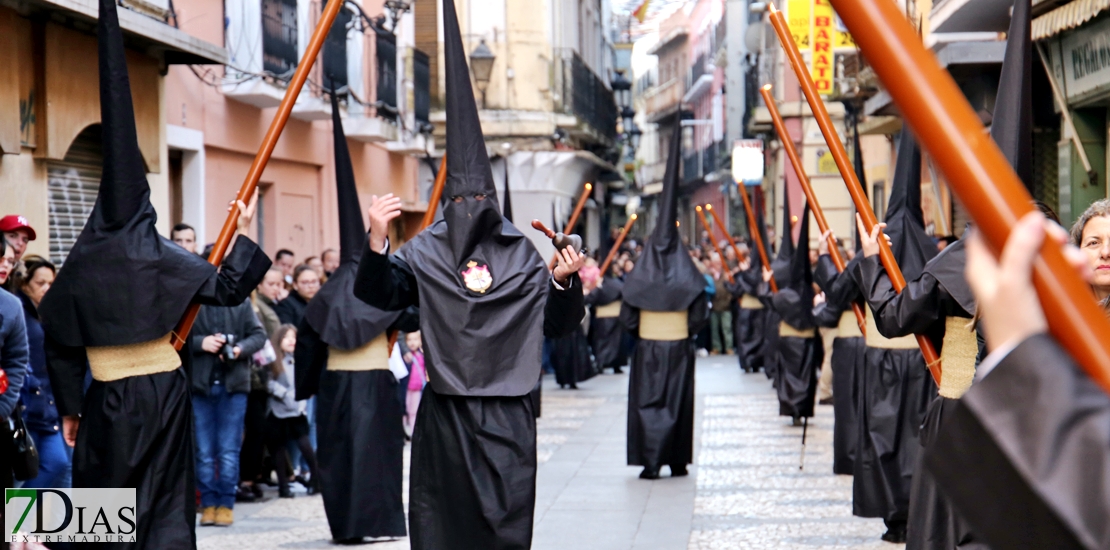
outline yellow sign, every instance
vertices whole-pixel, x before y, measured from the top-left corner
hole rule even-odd
[[[811,42],[811,8],[813,0],[788,0],[787,9],[787,16],[788,26],[792,36],[799,50],[802,51],[809,49]]]
[[[839,174],[839,170],[831,152],[823,149],[818,149],[817,154],[817,174]]]
[[[835,30],[835,14],[829,0],[813,0],[812,15],[812,34],[811,75],[818,92],[822,95],[832,94],[833,89],[834,60],[833,49]]]

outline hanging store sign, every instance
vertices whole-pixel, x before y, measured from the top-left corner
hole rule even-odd
[[[732,151],[732,163],[731,172],[734,181],[748,185],[761,185],[764,175],[764,166],[765,160],[763,152],[763,141],[756,139],[735,140]]]
[[[817,90],[822,95],[832,94],[833,89],[834,58],[833,53],[834,36],[836,32],[834,25],[835,14],[829,0],[814,0],[812,8],[812,34],[811,75]]]
[[[811,8],[813,0],[789,0],[787,4],[787,16],[788,26],[795,43],[800,51],[810,50],[811,40],[812,23],[811,16]]]
[[[1061,84],[1069,104],[1082,104],[1103,98],[1110,94],[1110,17],[1103,17],[1081,28],[1061,34],[1057,40],[1046,45],[1046,49],[1052,61],[1054,75]]]

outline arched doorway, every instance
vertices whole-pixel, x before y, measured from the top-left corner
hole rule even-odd
[[[101,124],[94,124],[85,128],[72,142],[63,160],[48,162],[49,247],[51,261],[61,266],[86,223],[96,202],[102,171]]]

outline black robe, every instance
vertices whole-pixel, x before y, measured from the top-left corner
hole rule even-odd
[[[429,370],[432,382],[425,386],[412,440],[409,508],[411,548],[434,550],[453,548],[523,549],[531,547],[535,503],[536,449],[535,414],[529,394],[531,382],[520,395],[459,395],[437,392],[435,371]],[[365,251],[362,258],[354,295],[383,310],[397,310],[420,305],[417,276],[405,259]],[[556,339],[577,328],[585,313],[579,279],[573,276],[566,290],[546,289],[542,334]],[[429,334],[428,327],[450,326],[451,319],[431,319],[426,308],[421,310],[422,334]],[[539,349],[535,349],[535,371],[530,377],[539,376]],[[426,347],[426,361],[437,361]],[[520,342],[503,342],[503,346],[514,347]]]
[[[693,462],[694,409],[695,401],[694,385],[696,354],[694,338],[709,320],[708,298],[704,294],[695,298],[687,311],[688,339],[665,341],[638,338],[631,360],[629,380],[629,398],[627,428],[627,464],[657,470],[662,466],[683,467]],[[639,334],[641,310],[625,302],[622,306],[620,320],[630,334]]]
[[[333,539],[340,540],[368,537],[402,537],[406,535],[404,508],[402,500],[404,431],[402,421],[405,411],[402,403],[397,398],[397,380],[390,370],[347,371],[343,370],[327,370],[328,346],[308,321],[301,323],[297,336],[297,357],[298,399],[304,399],[316,395],[317,450],[319,486]],[[419,327],[415,311],[411,310],[398,318],[389,330],[416,331]]]
[[[835,474],[852,475],[859,441],[858,410],[857,401],[860,397],[857,386],[857,381],[865,369],[866,346],[864,337],[838,334],[833,343],[830,361],[834,401],[833,470]],[[844,313],[852,313],[851,303],[862,303],[858,287],[850,275],[842,277],[828,255],[821,255],[814,271],[814,279],[825,294],[825,302],[815,310],[818,326],[836,327]]]
[[[877,257],[865,258],[853,274],[866,290],[865,295],[876,316],[876,325],[888,338],[911,334],[926,334],[940,353],[942,349],[946,317],[972,317],[968,309],[974,309],[974,301],[963,278],[963,241],[959,241],[944,250],[927,264],[923,272],[917,279],[910,281],[900,294],[895,294]],[[957,515],[939,489],[930,472],[922,468],[919,456],[913,469],[908,514],[907,549],[913,550],[985,549],[964,520]],[[945,418],[950,415],[958,400],[938,396],[932,379],[929,375],[924,383],[931,388],[923,393],[931,397],[922,418],[916,425],[920,426],[918,436],[920,448],[928,448],[937,435]]]
[[[168,372],[129,377],[109,382],[92,381],[86,393],[84,386],[88,366],[85,347],[64,346],[47,334],[45,345],[51,381],[59,414],[63,416],[82,415],[73,460],[73,488],[136,487],[136,543],[112,546],[126,548],[195,549],[195,464],[193,450],[193,416],[189,381],[184,367]],[[231,306],[241,304],[257,286],[270,266],[270,261],[250,239],[240,237],[218,271],[214,271],[191,299],[204,305]]]
[[[763,350],[766,344],[766,325],[768,314],[768,309],[749,309],[740,307],[740,301],[744,295],[756,297],[761,275],[757,267],[740,273],[735,277],[734,282],[727,285],[727,290],[737,298],[734,304],[734,320],[733,324],[738,358],[741,366],[745,372],[755,372],[765,367],[764,354]]]
[[[587,337],[580,328],[576,328],[569,335],[551,340],[553,345],[551,359],[555,372],[556,382],[562,385],[572,385],[587,380],[597,374],[597,370],[592,362]]]
[[[813,416],[817,389],[817,371],[823,362],[824,350],[819,333],[807,338],[779,335],[779,323],[785,323],[798,330],[811,330],[817,327],[813,314],[812,293],[800,293],[788,286],[771,295],[768,284],[761,285],[761,301],[776,314],[772,315],[780,320],[774,327],[775,342],[768,342],[774,352],[775,374],[774,383],[779,401],[779,415],[799,418]],[[772,330],[768,327],[768,335]]]
[[[997,549],[1085,548],[1090,550],[1110,548],[1110,403],[1110,397],[1088,377],[1050,335],[1031,336],[1000,358],[996,367],[970,389],[950,410],[933,443],[925,452],[926,469],[932,473],[943,492],[983,539]]]
[[[586,305],[592,306],[589,339],[590,346],[593,352],[599,370],[607,368],[617,369],[627,364],[627,357],[622,348],[622,340],[623,332],[619,317],[598,318],[597,307],[609,305],[620,300],[622,283],[619,279],[607,277],[603,285],[584,297]]]

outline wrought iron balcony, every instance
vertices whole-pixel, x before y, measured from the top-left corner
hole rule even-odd
[[[264,71],[277,75],[291,74],[298,64],[297,40],[298,36],[297,17],[297,5],[296,0],[261,0],[263,65]]]
[[[562,50],[555,65],[554,88],[558,93],[555,103],[555,110],[578,117],[580,126],[599,141],[612,142],[616,139],[618,111],[613,93],[601,78],[589,68],[577,53],[572,50]]]

